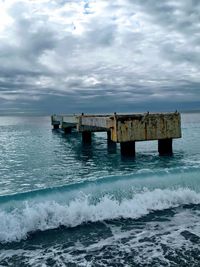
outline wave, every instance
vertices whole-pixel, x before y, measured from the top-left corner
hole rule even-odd
[[[118,200],[112,195],[106,195],[97,200],[96,202],[91,200],[90,196],[82,195],[72,200],[68,203],[60,203],[56,201],[52,201],[48,200],[40,202],[30,201],[23,201],[20,206],[16,206],[13,210],[4,210],[0,211],[0,242],[3,243],[17,241],[27,238],[29,234],[38,231],[43,231],[57,228],[61,226],[70,227],[75,227],[85,223],[94,222],[124,218],[128,218],[137,219],[154,211],[168,209],[182,205],[193,204],[200,204],[200,194],[188,188],[180,188],[175,190],[163,189],[145,190],[139,193],[133,194],[131,198],[125,198]]]
[[[86,194],[91,194],[98,195],[98,192],[103,193],[109,193],[119,189],[121,190],[124,189],[126,193],[129,189],[134,187],[134,192],[139,192],[145,188],[151,189],[160,188],[168,188],[172,189],[177,188],[182,186],[190,188],[200,192],[199,168],[192,166],[194,167],[183,168],[181,171],[179,167],[171,169],[160,170],[154,171],[147,169],[140,170],[136,173],[128,174],[124,175],[113,175],[101,177],[97,179],[85,180],[70,184],[63,185],[29,191],[23,192],[19,192],[12,194],[0,195],[0,204],[2,205],[9,202],[16,202],[30,200],[34,200],[38,199],[38,201],[49,198],[52,199],[62,199],[69,200],[76,197],[77,193],[81,191]],[[190,177],[188,180],[188,175]]]

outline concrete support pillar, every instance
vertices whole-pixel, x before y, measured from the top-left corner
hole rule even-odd
[[[67,127],[65,128],[64,129],[64,133],[67,134],[71,133],[72,129],[73,128]]]
[[[54,124],[53,127],[54,130],[59,129],[59,124]]]
[[[169,139],[162,139],[158,140],[158,151],[160,156],[165,155],[172,155],[173,153],[172,142],[172,138],[167,138]]]
[[[85,143],[90,144],[92,140],[92,133],[89,131],[83,131],[82,134],[82,142]]]
[[[107,133],[107,142],[108,152],[111,153],[115,153],[116,152],[117,144],[117,143],[112,141],[111,138],[111,133],[109,130]]]
[[[121,155],[123,156],[134,157],[135,155],[135,142],[133,141],[127,141],[129,142],[124,142],[120,143],[121,149]]]

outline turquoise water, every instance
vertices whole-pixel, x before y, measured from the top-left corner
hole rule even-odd
[[[0,162],[0,266],[186,266],[190,263],[194,266],[199,266],[200,254],[200,147],[199,139],[200,135],[200,114],[182,114],[182,127],[183,139],[173,140],[174,153],[173,157],[159,157],[157,151],[157,142],[141,142],[136,144],[137,155],[135,159],[129,159],[121,158],[119,146],[116,153],[112,153],[107,149],[106,134],[98,133],[93,136],[92,145],[82,145],[81,136],[77,133],[66,135],[60,131],[51,131],[50,117],[0,117],[0,149],[1,153]]]

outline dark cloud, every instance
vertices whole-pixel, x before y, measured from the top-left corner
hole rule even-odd
[[[194,0],[172,1],[140,0],[132,1],[128,0],[106,1],[44,1],[40,2],[16,0],[4,5],[6,15],[7,13],[13,21],[0,29],[0,111],[7,110],[33,111],[49,113],[60,112],[97,112],[128,111],[184,109],[198,108],[200,101],[199,89],[200,85],[199,64],[200,36],[199,32],[200,2]]]

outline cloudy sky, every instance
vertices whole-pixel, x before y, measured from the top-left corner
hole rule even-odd
[[[162,111],[196,109],[200,108],[200,0],[192,0],[86,0],[0,0],[0,113],[13,112],[63,113],[80,112],[93,112]]]

